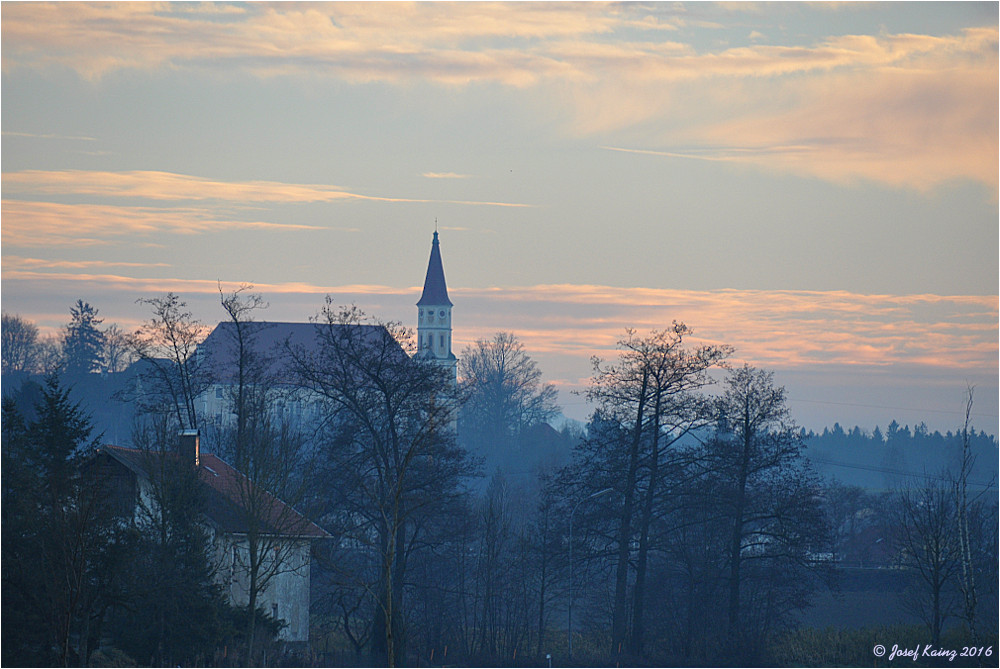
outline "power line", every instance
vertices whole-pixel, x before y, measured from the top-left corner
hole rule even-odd
[[[964,411],[920,408],[893,407],[887,406],[866,404],[839,402],[814,400],[793,398],[788,398],[788,401],[795,402],[801,402],[817,404],[823,404],[887,410],[952,414],[955,415],[964,415]],[[993,414],[979,413],[974,412],[970,415],[991,418]]]
[[[818,457],[806,456],[811,462],[816,463],[842,467],[896,475],[908,477],[917,477],[937,480],[945,482],[950,482],[948,478],[940,475],[922,474],[875,466],[845,463]],[[987,488],[991,488],[995,486],[995,482],[988,482],[968,481],[968,484]]]

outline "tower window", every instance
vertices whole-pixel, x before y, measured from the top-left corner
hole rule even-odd
[[[443,334],[439,336],[440,346],[443,348],[445,344],[445,339]]]

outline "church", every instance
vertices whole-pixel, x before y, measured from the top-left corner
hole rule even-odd
[[[449,298],[437,230],[433,234],[431,248],[422,293],[417,303],[417,335],[415,359],[432,362],[447,370],[453,383],[457,383],[457,359],[452,350],[452,314],[453,304]],[[230,415],[228,388],[236,367],[232,352],[233,322],[220,322],[199,346],[197,354],[215,382],[195,402],[203,422],[225,422]],[[254,323],[252,345],[256,354],[271,361],[270,375],[275,378],[290,380],[293,375],[288,369],[283,351],[288,345],[310,349],[319,346],[316,324],[309,322],[267,322]],[[282,410],[293,420],[307,421],[318,416],[321,410],[319,402],[308,393],[289,388]]]

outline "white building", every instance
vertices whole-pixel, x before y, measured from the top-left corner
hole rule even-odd
[[[200,453],[197,433],[181,436],[181,448],[179,453],[164,453],[105,445],[98,450],[94,465],[109,485],[119,509],[138,523],[148,522],[149,512],[156,513],[154,489],[157,477],[174,468],[163,466],[162,458],[189,462],[202,486],[203,502],[199,511],[211,542],[216,578],[233,606],[246,606],[249,600],[248,584],[247,533],[248,514],[244,511],[248,494],[266,501],[263,513],[259,508],[255,515],[261,518],[263,534],[268,535],[271,547],[281,558],[281,565],[258,598],[258,606],[285,622],[280,638],[292,642],[308,642],[309,636],[311,542],[330,537],[327,533],[280,500],[261,491],[256,491],[242,474],[214,455]]]

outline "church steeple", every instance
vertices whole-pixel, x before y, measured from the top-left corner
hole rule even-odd
[[[433,305],[437,306],[442,305],[453,306],[448,297],[437,230],[433,234],[432,246],[422,294],[417,306]]]
[[[418,302],[418,337],[419,355],[424,358],[429,358],[456,372],[457,359],[451,349],[452,332],[451,323],[451,313],[453,305],[448,296],[440,250],[438,232],[435,230],[422,294]]]

